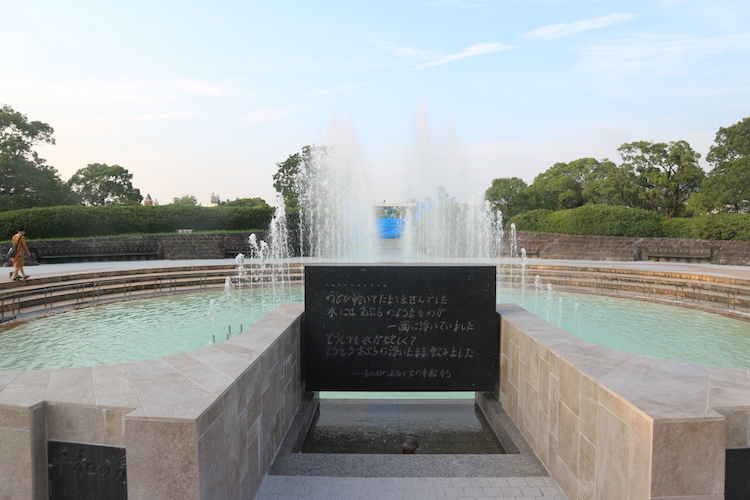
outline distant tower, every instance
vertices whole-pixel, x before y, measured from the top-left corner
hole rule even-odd
[[[219,196],[218,196],[213,193],[212,193],[209,200],[209,206],[212,207],[218,206],[219,202],[220,204],[220,200]]]
[[[153,206],[153,201],[149,194],[148,193],[146,197],[143,201],[143,205],[148,206]]]

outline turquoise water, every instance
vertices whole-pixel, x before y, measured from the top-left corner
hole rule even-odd
[[[105,304],[53,315],[0,331],[0,370],[50,369],[77,366],[92,366],[154,358],[183,352],[221,342],[264,316],[280,303],[302,303],[304,294],[300,287],[239,293],[211,292],[168,296]],[[714,365],[750,369],[750,323],[704,312],[678,307],[626,299],[535,290],[500,290],[497,302],[518,304],[550,322],[586,340],[618,349],[664,358]]]
[[[0,329],[0,370],[23,370],[52,369],[77,366],[94,366],[155,358],[184,352],[227,340],[266,315],[281,303],[303,303],[302,287],[284,287],[276,290],[266,289],[245,290],[241,293],[211,292],[172,295],[103,304],[61,313],[27,322],[11,328]]]
[[[541,291],[527,291],[523,293],[510,294],[508,302],[514,302],[567,331],[591,342],[626,351],[657,357],[717,366],[723,366],[750,369],[750,322],[686,308],[642,301],[584,294],[561,293]]]

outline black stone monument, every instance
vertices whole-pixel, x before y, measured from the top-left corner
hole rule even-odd
[[[307,265],[305,272],[305,324],[303,332],[303,356],[307,391],[489,391],[494,389],[498,373],[499,351],[499,325],[496,310],[496,267],[487,265]]]
[[[725,500],[747,500],[750,496],[750,448],[727,448],[726,453],[725,476]]]
[[[48,462],[49,500],[74,500],[85,499],[108,500],[127,500],[127,485],[125,448],[118,447],[55,441],[48,441]]]

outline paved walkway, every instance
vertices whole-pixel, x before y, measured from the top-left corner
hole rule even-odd
[[[654,271],[664,271],[744,278],[750,279],[750,266],[727,266],[708,264],[696,264],[672,262],[626,261],[555,260],[530,258],[525,262],[529,265],[587,266],[617,269],[640,269]],[[26,271],[32,278],[82,273],[135,269],[143,269],[205,265],[235,265],[235,259],[205,259],[203,260],[155,260],[133,261],[65,263],[61,264],[43,264],[35,266],[26,266]],[[291,259],[297,262],[301,259]]]
[[[352,478],[309,476],[274,476],[266,475],[255,500],[310,500],[314,499],[340,500],[429,499],[452,500],[480,499],[487,500],[565,500],[566,497],[551,477],[451,478]]]

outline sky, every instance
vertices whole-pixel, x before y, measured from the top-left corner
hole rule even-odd
[[[750,115],[750,3],[746,0],[277,0],[213,1],[0,0],[0,103],[53,127],[56,145],[39,145],[36,150],[66,180],[90,163],[118,164],[133,174],[133,185],[162,205],[189,194],[206,207],[213,193],[223,200],[260,197],[275,206],[276,193],[272,186],[277,164],[306,145],[333,142],[334,130],[346,130],[379,198],[398,201],[400,178],[426,140],[436,151],[447,145],[457,152],[476,188],[484,191],[496,177],[519,177],[528,183],[556,163],[588,157],[621,161],[617,148],[630,141],[686,141],[705,158],[719,128],[729,126]]]

